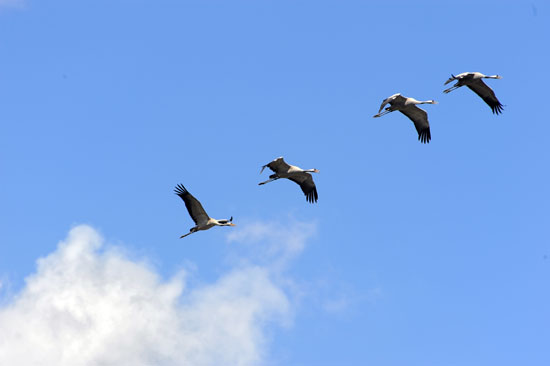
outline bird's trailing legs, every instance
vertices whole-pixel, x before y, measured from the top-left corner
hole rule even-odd
[[[377,118],[389,113],[393,111],[389,109],[391,108],[385,108],[387,109],[383,112],[377,114],[373,116],[373,118]]]
[[[447,93],[446,94],[458,88],[460,86],[456,86],[456,85],[452,87],[444,90],[443,93]]]
[[[190,229],[190,232],[179,237],[182,238],[183,238],[189,235],[198,231],[196,228],[197,227],[194,227]]]
[[[258,183],[258,185],[262,185],[273,181],[279,179],[279,177],[273,177],[275,178],[270,178],[269,180],[262,182]]]

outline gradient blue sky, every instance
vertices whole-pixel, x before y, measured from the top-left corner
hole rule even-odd
[[[187,263],[195,265],[195,282],[210,283],[226,270],[235,245],[226,238],[232,228],[218,228],[178,240],[193,225],[180,199],[171,192],[177,183],[184,183],[214,218],[233,216],[241,229],[251,222],[308,223],[317,227],[303,251],[286,267],[284,276],[297,287],[291,324],[267,326],[269,350],[263,362],[276,365],[550,365],[550,249],[549,120],[544,111],[550,61],[550,4],[544,1],[390,2],[370,1],[27,1],[0,1],[0,274],[2,302],[9,303],[36,269],[36,260],[53,252],[74,225],[87,223],[134,256],[147,258],[166,279]],[[318,204],[309,205],[296,185],[281,181],[258,187],[260,166],[281,155],[301,168],[317,168]],[[432,142],[420,145],[412,123],[398,112],[373,120],[383,98],[398,92],[417,99],[436,99],[440,104],[423,106],[430,116]],[[503,80],[487,80],[506,109],[496,117],[479,97],[465,87],[445,96],[443,82],[451,75],[467,71],[503,75]]]

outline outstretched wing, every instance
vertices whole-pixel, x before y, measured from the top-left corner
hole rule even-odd
[[[423,143],[428,143],[431,139],[430,127],[429,125],[427,112],[415,106],[410,106],[399,111],[407,116],[411,120],[412,120],[418,133],[418,140]]]
[[[384,99],[379,109],[378,115],[379,114],[380,114],[383,109],[384,108],[386,104],[388,104],[390,100],[393,97],[389,97],[389,98]]]
[[[285,162],[283,158],[284,157],[280,157],[263,166],[260,173],[260,175],[267,166],[270,169],[275,173],[286,172],[290,169],[290,165]]]
[[[466,85],[485,101],[491,108],[493,113],[496,114],[502,113],[503,109],[503,105],[499,101],[496,96],[493,90],[480,79],[478,79]]]
[[[451,82],[457,79],[457,77],[456,77],[452,74],[451,73],[451,77],[443,84],[446,85]]]
[[[185,187],[182,184],[178,184],[175,189],[175,193],[182,198],[189,213],[196,225],[204,225],[209,219],[209,217],[199,201],[187,191]]]
[[[383,101],[379,109],[378,115],[382,111],[386,104],[394,102],[394,101],[402,103],[403,102],[406,100],[400,93],[397,93],[393,95],[383,100]]]
[[[468,80],[472,80],[475,75],[475,73],[471,72],[463,72],[465,73],[461,73],[455,76],[456,75],[451,74],[451,77],[443,84],[446,85],[455,80],[456,80],[460,83],[461,81]]]
[[[318,195],[315,184],[311,175],[311,174],[304,172],[294,174],[290,177],[288,179],[299,184],[302,190],[306,197],[306,200],[311,203],[317,202],[318,198]]]

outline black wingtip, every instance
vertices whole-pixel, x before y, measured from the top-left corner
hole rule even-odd
[[[316,188],[315,187],[312,191],[307,193],[306,196],[306,201],[310,203],[316,203],[318,199],[318,196]]]
[[[497,115],[502,113],[503,111],[503,105],[499,102],[490,106],[492,110],[493,114],[495,114]]]
[[[431,138],[431,136],[430,129],[428,129],[421,131],[418,135],[418,139],[421,143],[425,143],[426,144],[430,142]]]
[[[177,184],[174,190],[175,194],[178,194],[176,195],[180,196],[184,195],[188,193],[187,189],[181,184]]]

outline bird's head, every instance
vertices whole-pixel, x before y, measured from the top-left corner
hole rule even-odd
[[[232,223],[233,217],[231,216],[229,220],[218,220],[219,224],[222,226],[236,226],[236,225]]]
[[[320,173],[321,172],[317,169],[313,169],[312,172],[316,173]]]
[[[218,220],[218,221],[217,225],[220,226],[236,226],[236,225],[232,223],[227,220]]]

